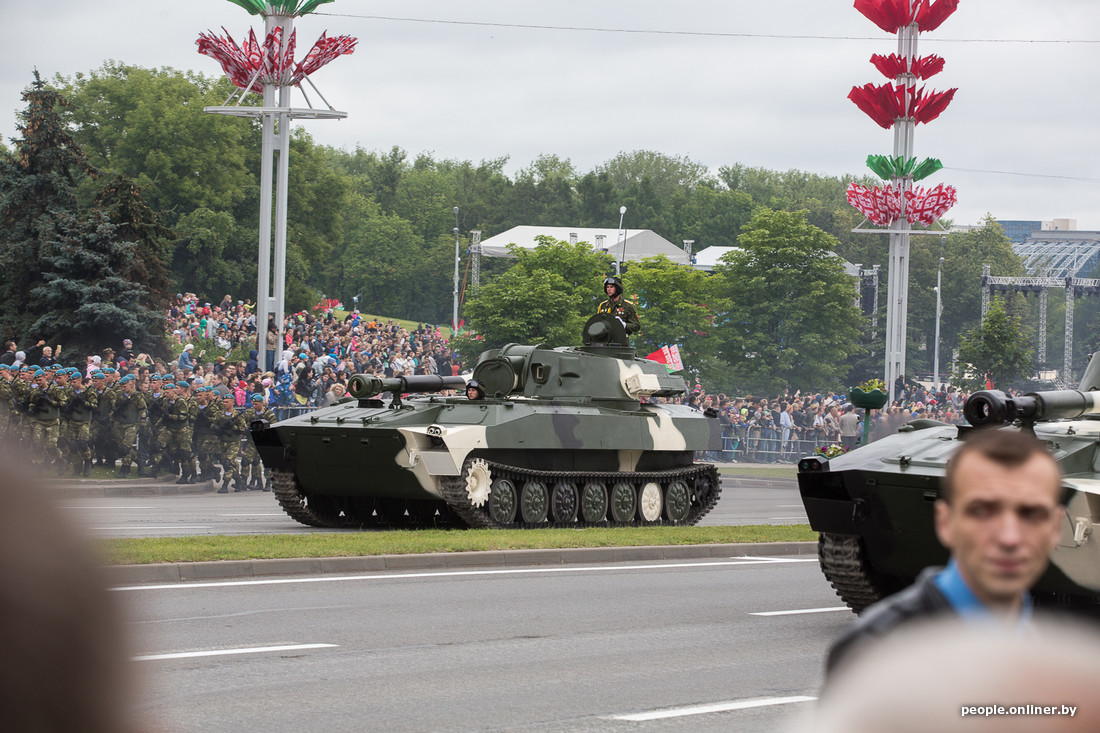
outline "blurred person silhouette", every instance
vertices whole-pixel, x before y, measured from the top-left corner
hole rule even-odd
[[[940,733],[1020,733],[1100,730],[1100,705],[1096,705],[1096,668],[1100,655],[1100,635],[1095,628],[1066,618],[1040,618],[1028,627],[1027,633],[1007,633],[1001,628],[954,619],[914,623],[875,644],[860,649],[838,670],[819,700],[793,730],[802,733],[922,733],[933,731]]]
[[[986,429],[971,431],[948,462],[941,495],[934,507],[935,534],[952,555],[946,568],[927,568],[911,586],[870,606],[832,645],[825,665],[829,676],[854,649],[913,621],[939,616],[1013,629],[1027,624],[1031,615],[1030,587],[1043,575],[1059,536],[1064,511],[1061,470],[1041,441],[1028,431]]]
[[[0,476],[0,514],[9,520],[0,537],[0,687],[0,725],[6,731],[74,731],[112,733],[137,730],[131,718],[131,679],[122,621],[100,563],[87,539],[40,489],[27,464],[10,446],[0,446],[0,457],[6,470]]]

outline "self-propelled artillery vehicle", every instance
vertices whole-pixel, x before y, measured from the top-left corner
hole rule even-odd
[[[1094,355],[1077,390],[1052,390],[1014,397],[995,390],[973,393],[963,405],[968,425],[960,427],[930,420],[914,420],[893,435],[834,458],[806,457],[799,462],[798,484],[812,529],[819,532],[819,560],[823,572],[842,600],[857,613],[876,601],[910,584],[925,567],[944,564],[949,554],[936,539],[932,508],[940,493],[947,462],[971,429],[996,426],[1004,430],[1032,430],[1047,446],[1063,471],[1066,501],[1060,536],[1048,569],[1032,591],[1041,602],[1092,606],[1100,602],[1100,536],[1095,535],[1100,512],[1100,354]]]
[[[251,431],[263,464],[272,473],[274,494],[285,511],[298,522],[313,526],[464,526],[489,528],[696,523],[717,503],[721,489],[714,465],[694,463],[694,452],[721,449],[720,426],[716,417],[683,405],[653,403],[651,398],[680,396],[687,389],[684,380],[658,363],[637,358],[617,320],[601,314],[586,323],[582,347],[549,347],[511,344],[482,354],[472,374],[484,393],[479,399],[441,394],[465,386],[463,377],[415,376],[387,378],[356,374],[349,382],[349,397],[332,406],[273,424],[255,422]]]

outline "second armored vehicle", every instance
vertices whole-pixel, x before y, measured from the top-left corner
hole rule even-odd
[[[799,488],[812,528],[819,532],[819,559],[823,572],[844,602],[857,613],[883,597],[909,585],[926,566],[944,564],[948,555],[935,536],[932,505],[939,497],[946,464],[968,431],[976,427],[1001,425],[1003,430],[1031,430],[1046,443],[1064,473],[1067,499],[1060,538],[1049,568],[1034,589],[1039,598],[1077,605],[1100,603],[1100,537],[1094,536],[1100,514],[1100,356],[1095,354],[1081,382],[1082,390],[1059,390],[1012,397],[996,390],[973,393],[963,407],[970,426],[958,427],[928,420],[913,421],[896,434],[832,459],[806,458],[799,463]]]

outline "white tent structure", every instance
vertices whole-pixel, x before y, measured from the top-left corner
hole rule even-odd
[[[694,268],[708,272],[713,272],[720,258],[729,252],[740,248],[729,246],[720,246],[714,245],[701,250],[695,255]],[[852,264],[846,260],[840,259],[847,274],[857,278],[861,275],[859,266]],[[831,253],[835,256],[839,258],[839,254]]]
[[[572,243],[587,242],[596,250],[606,251],[614,259],[625,261],[638,261],[646,257],[664,255],[675,263],[687,265],[689,257],[684,250],[650,230],[626,230],[625,244],[620,229],[540,226],[518,226],[480,242],[481,255],[493,257],[512,257],[507,245],[513,244],[525,249],[534,249],[537,245],[536,237],[544,235]]]

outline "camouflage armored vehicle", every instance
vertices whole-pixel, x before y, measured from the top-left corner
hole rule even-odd
[[[716,504],[721,489],[715,466],[694,463],[694,452],[721,449],[720,428],[717,418],[682,405],[651,403],[649,398],[678,396],[687,389],[684,380],[657,363],[635,357],[618,320],[596,315],[584,327],[584,347],[551,347],[513,344],[482,354],[472,374],[485,394],[479,399],[439,394],[465,386],[462,377],[414,376],[385,379],[358,374],[349,381],[350,396],[334,406],[271,425],[257,421],[251,429],[264,466],[273,474],[274,493],[287,514],[308,526],[417,526],[522,527],[696,523]]]
[[[1093,536],[1100,514],[1100,356],[1095,354],[1080,384],[1085,391],[1057,390],[1010,397],[999,391],[978,392],[969,397],[963,409],[970,426],[958,427],[928,420],[915,420],[896,434],[832,459],[809,457],[799,462],[798,486],[813,530],[819,531],[819,558],[822,571],[843,601],[857,613],[878,600],[910,584],[925,566],[945,564],[948,554],[936,538],[933,523],[933,502],[938,499],[947,461],[972,427],[1001,425],[1003,430],[1033,430],[1037,437],[1046,442],[1065,475],[1068,499],[1060,537],[1049,568],[1034,589],[1038,600],[1074,605],[1100,603],[1100,536]]]

